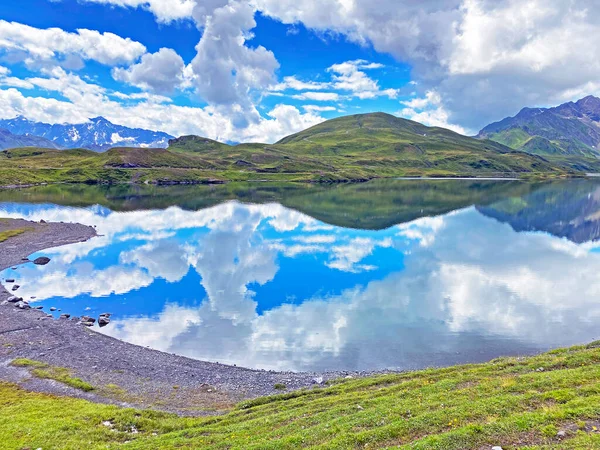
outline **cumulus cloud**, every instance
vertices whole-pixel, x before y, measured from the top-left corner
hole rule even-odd
[[[390,98],[396,98],[398,94],[397,89],[389,89],[381,90],[377,81],[371,78],[366,74],[365,70],[376,69],[382,68],[383,65],[362,60],[355,60],[333,65],[327,70],[334,74],[332,78],[332,86],[336,89],[341,90],[350,91],[352,95],[361,99],[368,99],[380,96],[386,96]]]
[[[327,82],[309,81],[303,81],[294,76],[288,76],[283,78],[283,82],[277,84],[277,85],[270,87],[270,91],[283,91],[289,89],[298,91],[309,90],[313,91],[318,90],[322,90],[327,89],[331,87],[331,83]]]
[[[417,2],[378,1],[375,8],[370,0],[345,1],[323,0],[316,9],[310,0],[253,0],[259,10],[287,24],[301,22],[309,28],[340,33],[361,44],[370,44],[378,51],[391,54],[401,61],[407,61],[413,65],[413,76],[418,80],[423,96],[427,90],[436,89],[449,122],[473,131],[494,120],[516,112],[525,105],[549,105],[588,93],[600,93],[596,75],[600,70],[600,42],[588,37],[600,33],[600,21],[595,13],[600,6],[597,0],[504,0],[500,2],[488,0],[429,0]]]
[[[209,106],[202,108],[198,107],[180,106],[171,103],[164,97],[108,92],[100,86],[85,81],[76,75],[70,74],[60,69],[54,69],[48,78],[37,77],[23,80],[30,87],[37,86],[60,93],[68,99],[62,100],[37,96],[27,96],[15,88],[0,89],[0,118],[12,118],[22,114],[32,120],[50,123],[81,123],[92,117],[100,115],[116,123],[135,128],[143,128],[163,131],[176,136],[194,134],[221,141],[248,141],[272,143],[286,136],[325,120],[312,112],[302,113],[295,107],[288,105],[278,105],[268,112],[266,117],[258,116],[257,120],[250,124],[239,126],[227,112]],[[112,97],[128,102],[114,101]],[[0,85],[4,81],[0,77]]]
[[[260,120],[251,98],[252,91],[262,91],[275,81],[275,70],[280,66],[273,53],[262,46],[251,48],[246,45],[246,41],[251,37],[250,31],[257,25],[254,19],[254,8],[245,1],[235,1],[214,0],[196,5],[193,15],[197,25],[203,29],[203,34],[196,48],[197,53],[190,65],[192,73],[192,82],[199,95],[208,102],[227,111],[236,125],[241,127]]]
[[[134,61],[146,51],[145,45],[127,38],[123,38],[112,33],[101,33],[97,31],[85,29],[80,29],[73,33],[56,28],[41,29],[14,22],[0,21],[0,52],[11,55],[12,59],[21,60],[32,67],[39,63],[49,63],[54,64],[68,62],[68,57],[77,57],[83,60],[92,60],[110,66]]]
[[[156,18],[159,23],[169,23],[176,20],[191,18],[192,12],[196,2],[195,0],[81,0],[88,3],[95,3],[111,5],[120,7],[143,8],[151,12]]]
[[[162,48],[157,52],[152,54],[148,53],[143,55],[140,62],[127,68],[114,68],[112,74],[114,79],[140,88],[144,90],[151,90],[158,93],[169,94],[173,92],[177,88],[185,85],[185,64],[182,58],[172,49],[166,48]]]
[[[396,114],[399,116],[422,123],[426,125],[446,128],[465,135],[467,132],[463,127],[449,122],[449,114],[442,103],[442,99],[438,92],[432,90],[426,92],[424,97],[416,97],[407,101],[401,102],[405,107]]]

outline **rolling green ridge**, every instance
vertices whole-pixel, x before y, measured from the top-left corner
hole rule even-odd
[[[582,158],[576,161],[555,160],[512,150],[496,142],[471,138],[441,128],[431,127],[383,113],[374,113],[336,118],[283,139],[275,144],[241,144],[232,146],[196,136],[186,136],[170,141],[169,149],[137,148],[114,148],[101,154],[85,150],[58,150],[31,148],[18,148],[0,152],[0,185],[34,184],[59,182],[84,183],[209,183],[231,181],[312,181],[317,182],[362,181],[374,178],[406,176],[491,176],[554,177],[580,175],[584,172],[600,171],[600,164],[597,160]]]
[[[500,445],[503,449],[600,449],[600,343],[557,350],[531,358],[499,358],[485,364],[459,366],[355,379],[339,379],[326,386],[242,402],[225,415],[205,418],[183,418],[161,412],[126,409],[70,398],[27,392],[11,384],[0,383],[0,441],[5,449],[37,448],[52,449],[108,448],[145,449],[287,449],[310,448],[331,449],[394,448],[440,450],[485,449]]]

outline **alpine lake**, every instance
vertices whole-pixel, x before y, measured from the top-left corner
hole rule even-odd
[[[199,359],[252,368],[299,371],[365,371],[389,369],[405,370],[489,360],[500,355],[522,355],[600,339],[600,179],[541,182],[482,180],[379,180],[366,183],[332,185],[255,183],[202,186],[98,185],[52,185],[0,191],[0,217],[79,223],[96,227],[98,236],[86,242],[49,249],[31,256],[48,256],[52,261],[44,266],[25,264],[0,272],[0,281],[10,290],[9,278],[21,286],[18,294],[56,316],[66,313],[76,316],[112,313],[110,325],[95,330],[134,344]]]

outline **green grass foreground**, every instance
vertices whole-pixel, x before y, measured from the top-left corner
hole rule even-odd
[[[227,415],[208,418],[182,418],[164,413],[120,408],[80,400],[26,392],[11,384],[0,384],[0,441],[6,449],[33,448],[52,449],[56,448],[207,449],[292,449],[302,448],[351,449],[365,448],[456,449],[488,449],[495,445],[508,449],[600,449],[600,341],[589,345],[557,350],[531,358],[500,358],[485,364],[468,365],[359,379],[343,379],[322,388],[288,393],[241,403]],[[564,437],[556,436],[559,431],[565,431]]]

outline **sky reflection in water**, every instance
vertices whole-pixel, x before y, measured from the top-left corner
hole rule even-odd
[[[434,217],[425,217],[377,231],[356,230],[329,225],[276,203],[252,205],[231,201],[197,211],[186,211],[177,207],[116,213],[100,206],[73,208],[50,204],[0,203],[0,216],[78,222],[96,226],[101,236],[84,243],[66,246],[42,252],[53,260],[44,267],[28,265],[4,272],[2,277],[17,277],[23,296],[75,315],[113,312],[113,321],[101,331],[126,341],[195,358],[258,368],[301,370],[358,370],[392,368],[406,369],[488,359],[503,354],[527,353],[552,347],[587,342],[599,337],[600,244],[591,242],[578,243],[543,232],[521,232],[472,206]]]

